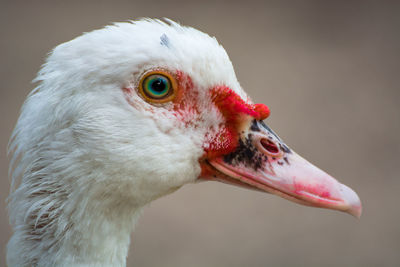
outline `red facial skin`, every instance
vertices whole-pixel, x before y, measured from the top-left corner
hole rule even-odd
[[[216,157],[222,156],[234,151],[238,143],[238,137],[239,127],[244,118],[250,116],[257,120],[262,120],[267,118],[270,113],[269,108],[263,104],[251,104],[247,103],[229,87],[223,86],[218,86],[211,89],[211,97],[212,101],[224,117],[226,123],[222,127],[215,137],[211,139],[209,147],[205,149],[206,154],[208,159]]]
[[[234,151],[238,143],[238,128],[245,117],[253,117],[254,119],[261,120],[265,119],[269,116],[270,112],[269,108],[263,104],[255,104],[247,103],[229,87],[223,86],[216,86],[210,90],[210,94],[211,100],[223,116],[225,120],[224,125],[220,125],[218,132],[211,134],[207,133],[206,138],[207,146],[204,147],[205,155],[203,157],[209,159],[224,155]],[[190,77],[181,71],[177,71],[175,75],[177,81],[178,87],[176,95],[173,101],[174,105],[173,109],[176,115],[186,124],[191,123],[193,118],[187,114],[200,114],[196,101],[199,92],[194,90],[194,86]]]
[[[243,99],[230,88],[222,85],[213,87],[207,92],[199,92],[190,77],[181,71],[178,71],[172,75],[176,81],[175,95],[172,101],[165,103],[164,108],[160,109],[159,105],[146,105],[133,101],[134,88],[124,88],[123,90],[128,101],[134,107],[144,109],[156,114],[163,113],[167,116],[174,116],[187,127],[201,127],[203,112],[218,111],[223,118],[218,125],[210,126],[209,131],[205,133],[203,146],[204,154],[199,160],[201,168],[199,179],[216,180],[245,187],[275,194],[301,204],[345,211],[357,217],[361,216],[361,203],[356,193],[327,174],[314,166],[289,149],[266,125],[260,122],[268,117],[270,113],[269,108],[262,104],[254,104]],[[212,104],[209,110],[201,110],[208,101]],[[209,99],[199,99],[205,97]]]
[[[214,158],[228,154],[234,151],[238,145],[240,124],[247,118],[253,118],[257,120],[261,120],[265,119],[269,116],[270,112],[269,108],[263,104],[254,104],[246,102],[229,87],[220,85],[222,86],[216,86],[209,91],[211,101],[217,108],[224,118],[225,123],[220,125],[217,132],[207,133],[205,137],[204,154],[200,161]],[[192,79],[188,75],[181,71],[177,71],[174,75],[178,87],[175,92],[176,95],[172,101],[173,105],[172,111],[174,115],[187,126],[194,123],[194,114],[201,114],[197,103],[198,97],[198,93],[195,89]],[[130,105],[136,106],[131,100],[134,89],[132,88],[122,88]],[[154,107],[149,107],[150,110]]]
[[[175,72],[175,76],[177,83],[178,87],[176,91],[176,95],[173,101],[174,105],[174,111],[178,112],[182,111],[186,111],[187,109],[191,107],[195,109],[197,114],[198,113],[199,113],[196,102],[196,96],[198,96],[198,92],[193,89],[194,87],[192,79],[187,75],[180,71]]]

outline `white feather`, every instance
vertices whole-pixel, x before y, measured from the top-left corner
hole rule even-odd
[[[171,21],[165,23],[158,20],[145,19],[140,21],[116,24],[88,33],[55,47],[35,80],[39,85],[28,97],[22,108],[21,114],[10,141],[10,150],[12,154],[11,172],[14,189],[9,198],[10,220],[14,227],[14,233],[8,245],[7,263],[11,266],[125,266],[130,234],[141,210],[148,202],[173,191],[185,184],[194,182],[200,173],[198,160],[203,152],[202,146],[206,132],[218,127],[223,117],[210,104],[207,93],[209,88],[222,84],[230,87],[243,98],[247,99],[237,80],[231,63],[225,51],[214,38],[192,28],[181,26]],[[154,67],[160,67],[170,70],[181,70],[190,76],[199,93],[198,100],[203,112],[199,114],[191,114],[194,124],[188,127],[169,113],[167,107],[149,109],[149,104],[137,95],[132,96],[134,107],[127,102],[121,87],[136,87],[139,77],[144,71]],[[168,45],[162,43],[162,35],[168,37]]]

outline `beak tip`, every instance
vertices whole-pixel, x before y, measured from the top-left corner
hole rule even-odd
[[[362,212],[362,208],[361,204],[358,206],[351,206],[346,212],[355,217],[358,219],[360,219]]]
[[[348,209],[344,210],[346,212],[350,214],[358,219],[361,217],[362,211],[362,205],[360,199],[356,193],[350,188],[345,185],[341,184],[341,189],[343,197],[343,198],[347,204]]]

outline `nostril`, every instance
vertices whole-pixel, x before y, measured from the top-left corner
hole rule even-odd
[[[274,155],[278,154],[280,151],[277,145],[273,142],[268,139],[264,138],[262,138],[261,140],[260,138],[260,143],[265,150],[271,154]]]

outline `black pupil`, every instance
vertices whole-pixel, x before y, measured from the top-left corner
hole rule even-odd
[[[152,82],[151,86],[154,91],[159,92],[163,92],[166,88],[166,84],[165,80],[164,80],[161,78],[157,78],[156,80]]]

